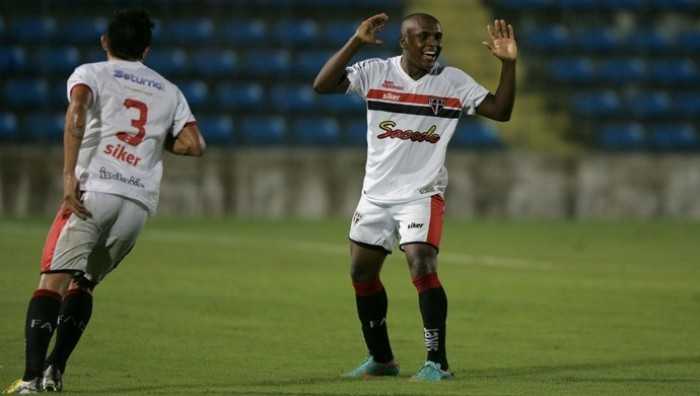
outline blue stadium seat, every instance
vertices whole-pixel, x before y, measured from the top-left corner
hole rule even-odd
[[[193,61],[192,59],[194,73],[203,77],[229,77],[234,74],[238,61],[236,54],[230,50],[201,50],[193,54]]]
[[[592,28],[578,29],[574,35],[574,44],[581,50],[587,52],[600,53],[611,52],[623,46],[623,41],[621,36],[613,30],[600,27],[590,27]]]
[[[0,140],[4,141],[16,139],[19,135],[17,125],[17,119],[15,115],[11,113],[0,113]]]
[[[615,59],[603,61],[598,65],[596,73],[599,79],[607,83],[620,84],[624,84],[634,82],[639,82],[644,80],[646,75],[647,69],[646,63],[640,59],[631,58],[629,59]]]
[[[617,9],[624,9],[638,11],[644,9],[647,5],[647,0],[608,0],[599,2],[599,6],[604,8],[616,10]]]
[[[62,75],[66,75],[71,73],[80,63],[80,55],[76,47],[42,47],[36,51],[33,57],[32,68],[36,71],[40,71],[48,73],[56,73]]]
[[[242,59],[242,64],[241,71],[246,72],[259,77],[270,77],[272,76],[281,77],[286,75],[290,68],[290,55],[288,51],[284,50],[265,50],[257,49],[248,51]]]
[[[545,51],[557,51],[564,50],[570,47],[572,39],[568,29],[566,27],[559,25],[552,26],[548,26],[537,29],[535,29],[525,33],[525,40],[523,41],[525,45],[529,45],[538,50]]]
[[[101,35],[106,32],[108,22],[105,18],[100,17],[96,18],[79,18],[62,21],[59,30],[61,41],[70,44],[90,44],[99,45]]]
[[[676,40],[670,33],[654,29],[638,29],[630,32],[625,39],[625,41],[630,47],[640,51],[651,53],[667,53],[676,50]]]
[[[214,31],[214,24],[209,18],[200,18],[198,19],[172,20],[167,22],[162,25],[162,30],[159,38],[162,42],[172,44],[199,44],[208,42],[212,39]]]
[[[692,54],[697,54],[698,51],[700,51],[700,30],[696,30],[692,31],[686,31],[678,35],[677,42],[678,48]]]
[[[50,17],[25,17],[12,20],[10,34],[15,40],[23,44],[28,43],[36,43],[48,41],[54,38],[54,36],[57,30],[57,25],[55,19]]]
[[[217,116],[213,117],[205,117],[197,120],[199,128],[207,143],[218,145],[224,145],[234,143],[234,133],[233,122],[231,118],[227,116]]]
[[[328,45],[334,48],[338,47],[346,42],[353,34],[361,21],[359,20],[347,20],[345,21],[331,20],[326,22],[325,27],[321,36]]]
[[[644,128],[639,123],[629,123],[627,124],[612,124],[604,126],[599,130],[598,137],[598,144],[602,149],[614,151],[635,151],[645,149],[646,145]]]
[[[14,47],[0,47],[0,73],[14,73],[23,70],[27,64],[25,48],[16,46]]]
[[[267,41],[268,29],[265,21],[261,19],[235,19],[219,25],[216,33],[220,40],[236,47],[247,46],[258,46],[265,45]]]
[[[360,97],[354,94],[349,94],[345,95],[339,94],[335,94],[331,95],[321,95],[317,97],[317,102],[322,110],[332,113],[357,113],[365,111],[366,107]]]
[[[700,6],[700,1],[696,0],[649,0],[656,7],[661,9],[681,11],[693,10],[697,10]]]
[[[592,92],[575,94],[571,98],[571,105],[573,106],[574,112],[583,117],[603,117],[616,115],[621,109],[621,104],[618,95],[613,91],[600,91],[596,92]]]
[[[316,95],[308,83],[303,85],[295,85],[277,86],[273,87],[270,93],[271,102],[275,109],[294,112],[301,111],[310,111],[316,109]]]
[[[270,117],[256,117],[244,118],[241,123],[240,132],[246,144],[257,145],[271,145],[283,143],[286,131],[286,123],[284,118],[278,116]]]
[[[700,83],[700,73],[695,63],[689,59],[678,59],[674,61],[656,61],[651,63],[651,69],[650,78],[656,83],[672,85],[692,85]]]
[[[178,86],[186,98],[189,105],[194,108],[200,108],[207,105],[209,101],[209,91],[207,85],[204,81],[198,80],[193,80],[178,84]]]
[[[686,93],[678,94],[673,98],[673,107],[675,113],[683,117],[696,118],[700,113],[700,92],[690,92]]]
[[[293,73],[302,78],[313,77],[319,72],[321,68],[330,57],[333,52],[325,51],[310,51],[306,52],[297,52],[292,68]]]
[[[641,93],[632,94],[627,97],[626,104],[626,110],[638,117],[644,118],[665,117],[671,115],[671,102],[669,94],[665,92],[639,92]]]
[[[346,125],[345,132],[346,143],[352,145],[367,146],[367,123],[366,119],[358,119],[350,122]]]
[[[80,62],[81,64],[86,63],[92,63],[106,61],[107,59],[106,52],[101,48],[99,49],[92,49],[86,52],[81,58]],[[146,62],[148,65],[148,55]]]
[[[37,141],[53,143],[59,143],[62,141],[65,119],[65,115],[60,113],[56,114],[42,113],[33,113],[24,117],[22,128],[22,132],[27,134],[31,138]]]
[[[50,85],[48,94],[49,96],[48,101],[49,99],[50,104],[58,108],[62,108],[68,104],[67,92],[67,88],[66,81],[63,79],[52,82]]]
[[[558,0],[559,5],[562,9],[571,10],[591,10],[600,7],[600,3],[599,0]]]
[[[187,55],[184,50],[180,49],[166,50],[168,49],[156,49],[149,53],[145,59],[144,63],[167,78],[176,75],[185,75],[188,71],[188,60]]]
[[[307,45],[318,40],[319,30],[318,24],[312,19],[295,20],[283,20],[275,24],[272,30],[273,39],[277,42],[292,45]]]
[[[460,122],[455,132],[451,142],[452,146],[464,148],[477,149],[495,149],[502,148],[504,145],[499,137],[495,128],[488,124],[478,121],[471,121],[467,122]]]
[[[263,108],[264,96],[263,88],[260,84],[254,83],[235,83],[225,82],[223,83],[218,83],[215,92],[216,103],[220,108],[228,110]]]
[[[561,59],[555,59],[550,64],[550,71],[555,81],[569,83],[589,83],[593,81],[595,77],[595,69],[592,61],[587,58],[565,58]]]
[[[498,4],[502,6],[507,8],[519,10],[536,9],[540,9],[552,6],[555,2],[554,0],[498,0]]]
[[[293,138],[296,143],[307,145],[335,145],[340,143],[340,130],[338,124],[333,118],[305,118],[296,120],[293,124]]]
[[[695,150],[700,148],[700,141],[694,127],[689,124],[663,124],[649,127],[651,148],[662,151],[682,151]]]
[[[16,80],[8,80],[3,88],[3,96],[5,101],[11,108],[26,107],[31,107],[42,106],[48,103],[49,99],[49,89],[46,80],[23,79]]]

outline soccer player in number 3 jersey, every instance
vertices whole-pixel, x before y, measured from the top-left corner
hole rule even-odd
[[[22,394],[62,390],[62,378],[68,358],[78,342],[91,316],[93,288],[131,252],[148,216],[156,212],[162,171],[163,149],[179,155],[200,156],[204,152],[205,144],[184,96],[178,88],[141,62],[149,49],[153,24],[145,10],[125,10],[115,14],[101,40],[107,55],[108,61],[82,65],[69,77],[67,89],[70,103],[66,115],[64,134],[64,190],[63,201],[48,235],[41,260],[41,274],[38,286],[29,303],[25,326],[26,348],[26,363],[24,375],[7,389],[6,393]],[[54,331],[57,338],[52,353],[46,357],[48,347]]]
[[[406,256],[412,279],[419,295],[419,306],[423,321],[427,360],[414,376],[414,380],[435,381],[451,378],[445,349],[447,306],[447,298],[437,274],[437,257],[443,223],[444,198],[447,182],[447,172],[444,166],[447,145],[462,114],[478,114],[499,121],[509,121],[515,98],[515,65],[517,49],[512,26],[500,19],[487,27],[491,41],[484,43],[494,56],[502,61],[500,83],[494,95],[461,70],[440,65],[437,60],[441,52],[442,29],[438,20],[429,14],[412,14],[402,20],[400,44],[403,54],[387,59],[369,59],[347,67],[350,60],[359,49],[368,44],[382,44],[375,34],[386,24],[387,14],[379,14],[364,20],[344,46],[326,62],[314,81],[314,89],[320,93],[348,92],[358,94],[367,101],[368,151],[362,195],[352,220],[349,235],[351,251],[351,276],[356,296],[357,309],[369,355],[366,361],[345,376],[354,377],[397,375],[399,370],[390,346],[386,325],[387,296],[379,276],[385,258],[397,242]]]

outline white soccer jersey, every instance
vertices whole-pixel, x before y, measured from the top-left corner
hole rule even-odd
[[[152,215],[157,209],[162,171],[162,156],[166,134],[177,136],[187,123],[195,121],[184,96],[179,89],[156,72],[140,62],[113,60],[78,66],[68,80],[67,87],[69,100],[71,90],[77,85],[85,85],[91,90],[93,99],[87,112],[86,130],[80,149],[76,169],[76,174],[82,190],[116,194],[137,200],[147,206]]]
[[[447,184],[447,171],[444,165],[447,147],[461,115],[465,112],[471,116],[489,92],[461,70],[436,64],[432,72],[415,81],[400,67],[401,55],[384,60],[376,58],[359,62],[347,68],[347,76],[350,82],[348,93],[353,92],[365,99],[367,106],[367,135],[368,151],[363,189],[363,193],[370,201],[381,204],[402,203],[445,192]]]

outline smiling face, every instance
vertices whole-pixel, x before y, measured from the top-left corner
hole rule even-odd
[[[401,39],[400,43],[403,50],[402,64],[405,68],[408,74],[415,78],[419,78],[423,75],[429,73],[435,64],[442,48],[441,44],[442,38],[442,29],[436,18],[426,14],[418,14],[407,18],[403,21],[401,29]]]

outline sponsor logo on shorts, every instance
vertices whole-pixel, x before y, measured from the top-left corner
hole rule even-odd
[[[132,176],[127,178],[127,177],[123,175],[119,172],[111,172],[102,166],[99,171],[99,175],[100,179],[107,180],[114,180],[126,184],[134,186],[141,188],[145,188],[145,186],[141,183],[141,179]]]
[[[352,219],[352,223],[355,224],[356,224],[361,220],[362,216],[359,212],[355,212]]]
[[[379,128],[386,132],[377,135],[378,139],[395,138],[403,140],[409,140],[413,142],[428,142],[435,145],[440,139],[440,135],[436,133],[437,126],[433,125],[423,132],[419,131],[394,129],[397,125],[395,121],[388,120],[380,122]]]
[[[424,223],[418,223],[412,222],[408,225],[408,229],[419,229],[423,227],[424,225]]]

